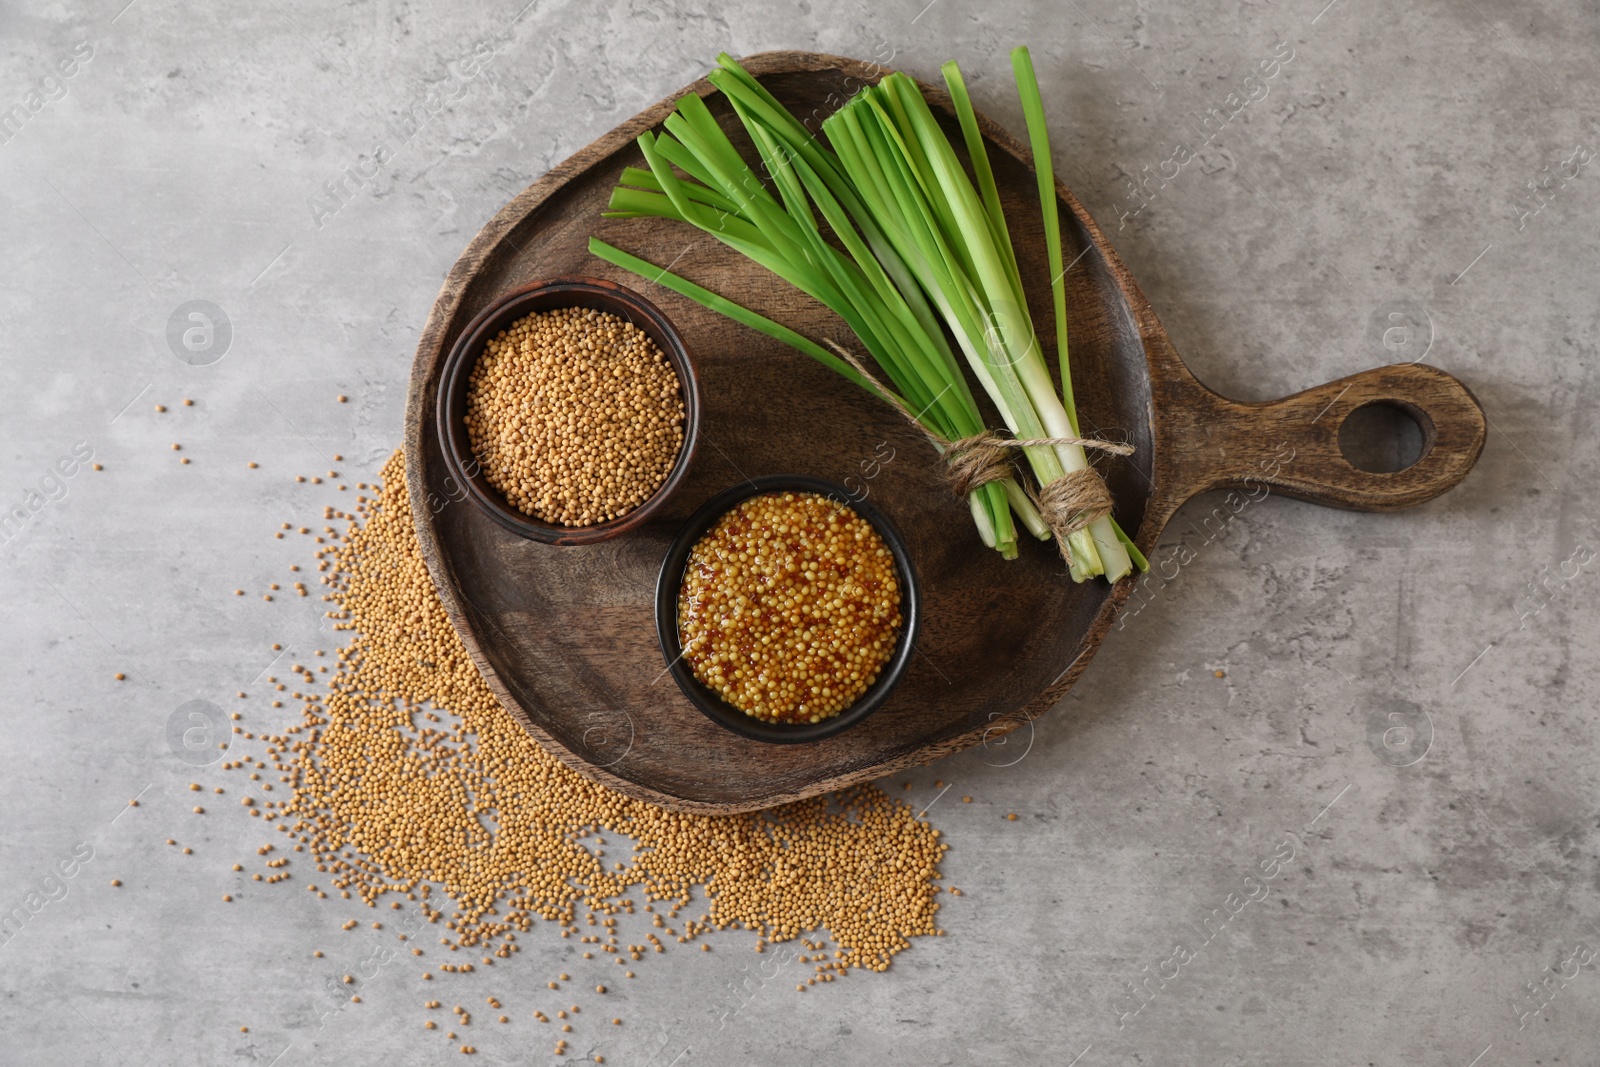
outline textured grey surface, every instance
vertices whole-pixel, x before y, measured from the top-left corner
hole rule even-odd
[[[1197,374],[1226,394],[1266,399],[1400,357],[1368,337],[1375,312],[1398,300],[1431,321],[1429,360],[1469,382],[1494,423],[1480,467],[1453,493],[1407,513],[1375,518],[1269,498],[1210,541],[1180,521],[1167,534],[1195,557],[1114,635],[1070,698],[1032,732],[907,776],[950,843],[945,939],[920,941],[890,971],[793,994],[780,975],[725,1017],[750,937],[717,934],[713,951],[651,957],[612,1002],[627,1026],[601,1026],[592,1007],[572,1044],[616,1064],[871,1063],[1437,1064],[1593,1063],[1600,1017],[1600,931],[1596,695],[1594,457],[1600,173],[1592,165],[1598,24],[1594,4],[1355,0],[1151,5],[1108,0],[758,4],[402,3],[210,5],[153,0],[0,7],[0,107],[22,106],[0,153],[6,239],[0,286],[1,503],[25,508],[0,539],[6,773],[0,777],[0,911],[48,898],[0,948],[0,1064],[426,1063],[457,1056],[421,1026],[423,989],[406,966],[383,969],[358,1004],[319,1022],[315,988],[368,951],[338,925],[366,909],[238,882],[228,868],[263,839],[261,824],[227,808],[198,820],[166,724],[185,700],[228,701],[265,671],[271,642],[333,649],[315,601],[259,599],[311,546],[272,533],[350,495],[291,479],[337,466],[349,481],[372,476],[399,440],[409,357],[442,275],[481,222],[546,168],[701,72],[717,50],[814,49],[880,59],[925,77],[959,57],[981,107],[1020,131],[1005,50],[1031,43],[1055,128],[1058,171],[1106,228]],[[434,994],[449,1002],[525,1001],[561,941],[544,928],[516,962]],[[192,299],[222,307],[233,331],[225,357],[201,367],[174,358],[168,318]],[[526,1024],[472,1026],[482,1062],[544,1062],[550,1041]],[[47,477],[82,442],[105,471]],[[324,190],[350,167],[371,175],[341,204]],[[93,55],[62,81],[41,81],[83,41]],[[46,882],[76,847],[94,850],[71,880]],[[1175,177],[1163,160],[1221,130]],[[416,103],[426,121],[406,141],[393,124]],[[1129,192],[1145,166],[1171,180]]]

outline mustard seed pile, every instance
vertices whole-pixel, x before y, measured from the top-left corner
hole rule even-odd
[[[568,308],[527,315],[488,341],[469,379],[465,420],[472,449],[489,482],[523,513],[548,523],[582,528],[621,517],[648,499],[665,481],[683,444],[684,407],[676,371],[648,335],[620,317],[592,309]]]
[[[913,809],[871,785],[747,815],[716,817],[674,813],[625,797],[583,778],[541,749],[498,705],[451,628],[420,556],[398,451],[386,465],[376,499],[359,497],[355,515],[329,509],[325,516],[351,519],[347,534],[329,536],[318,564],[337,609],[327,613],[351,638],[334,663],[294,663],[268,683],[304,702],[303,720],[279,733],[252,734],[235,712],[235,739],[222,768],[243,778],[240,808],[285,835],[280,845],[264,845],[266,883],[294,878],[290,864],[311,863],[316,872],[306,890],[321,898],[333,893],[377,909],[387,894],[394,912],[415,901],[394,923],[344,923],[345,931],[368,926],[399,938],[393,957],[411,963],[427,982],[491,967],[531,944],[517,939],[541,919],[559,924],[561,937],[578,941],[582,959],[549,960],[549,1002],[530,1014],[540,1024],[582,1025],[568,982],[595,988],[595,995],[635,976],[634,961],[732,925],[758,932],[754,950],[799,939],[810,967],[796,988],[834,981],[854,969],[884,970],[914,935],[937,935],[938,864],[947,847]],[[650,912],[652,929],[632,945],[619,940],[618,917]],[[456,1020],[424,1024],[455,1043],[472,1018],[458,1006]],[[700,918],[682,916],[695,886],[703,886],[710,906]],[[265,753],[248,755],[245,742],[264,743]]]
[[[772,722],[817,723],[849,708],[871,686],[893,653],[901,623],[899,586],[892,553],[872,525],[847,506],[815,493],[780,492],[751,497],[722,517],[692,548],[679,595],[679,634],[685,658],[696,678],[748,716]]]

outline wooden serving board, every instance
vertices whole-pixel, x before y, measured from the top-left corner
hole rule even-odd
[[[546,748],[578,771],[632,796],[680,810],[727,812],[757,809],[888,774],[994,739],[1055,705],[1085,668],[1132,589],[1132,581],[1072,583],[1052,546],[1030,541],[1011,563],[980,544],[966,505],[945,489],[931,448],[893,412],[806,358],[662,288],[613,268],[587,253],[586,239],[595,234],[818,339],[854,343],[847,327],[830,313],[693,228],[661,220],[607,220],[599,217],[624,165],[644,165],[634,139],[669,114],[677,93],[578,152],[511,201],[472,241],[443,284],[419,344],[410,383],[405,442],[409,490],[421,546],[441,598],[468,651],[505,708]],[[651,605],[657,573],[673,532],[699,504],[739,480],[774,473],[807,473],[858,487],[905,532],[924,596],[922,632],[910,671],[888,702],[860,725],[821,743],[777,746],[746,740],[710,722],[685,699],[663,667]],[[1239,403],[1214,394],[1190,375],[1141,292],[1081,204],[1060,186],[1075,393],[1085,432],[1121,438],[1137,447],[1130,459],[1102,461],[1120,522],[1148,553],[1177,509],[1197,493],[1227,487],[1276,492],[1330,506],[1379,511],[1429,500],[1463,479],[1483,448],[1486,421],[1472,393],[1447,373],[1421,364],[1382,367],[1269,403]],[[529,282],[562,274],[610,278],[641,292],[675,321],[697,363],[704,403],[702,441],[688,480],[659,516],[628,536],[586,547],[557,547],[522,540],[497,526],[447,481],[433,419],[441,363],[467,322],[500,294]],[[981,119],[1039,336],[1055,337],[1042,226],[1027,149],[993,122]],[[744,63],[796,116],[824,116],[881,69],[851,59],[801,52],[770,52]],[[1338,428],[1352,411],[1377,401],[1407,410],[1422,428],[1423,458],[1403,471],[1379,475],[1355,469],[1339,451]],[[749,149],[736,118],[704,79],[687,88],[706,97],[737,145]],[[956,135],[944,92],[925,86],[930,101]]]

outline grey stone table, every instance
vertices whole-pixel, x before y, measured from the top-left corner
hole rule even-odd
[[[188,820],[190,771],[168,741],[172,712],[194,698],[222,703],[266,671],[271,643],[334,648],[315,599],[264,604],[254,593],[310,558],[305,540],[270,535],[350,496],[292,474],[370,478],[399,441],[408,360],[441,278],[467,240],[502,203],[574,150],[702,72],[718,50],[816,49],[875,59],[932,78],[947,57],[962,60],[979,106],[1020,131],[1006,50],[1032,44],[1055,129],[1057,170],[1101,221],[1199,376],[1235,397],[1270,398],[1390,360],[1423,356],[1471,384],[1494,424],[1480,466],[1457,490],[1414,511],[1380,518],[1267,499],[1218,529],[1178,521],[1162,551],[1188,561],[1152,583],[1065,704],[1023,734],[902,778],[949,840],[947,938],[920,941],[886,972],[793,994],[781,981],[746,983],[747,937],[713,936],[718,950],[653,958],[616,1001],[629,1025],[573,1041],[615,1064],[990,1063],[1228,1065],[1595,1063],[1600,1013],[1596,670],[1595,430],[1600,388],[1600,178],[1595,5],[1460,0],[1397,6],[1357,0],[1152,5],[1109,0],[590,4],[556,1],[205,4],[155,0],[66,0],[0,8],[0,166],[6,258],[0,270],[0,476],[5,768],[0,780],[0,912],[22,914],[0,936],[0,1064],[422,1063],[458,1055],[421,1036],[416,982],[391,970],[369,984],[362,1004],[320,1020],[312,995],[330,968],[308,954],[360,911],[345,902],[238,886],[226,865],[262,838],[251,819]],[[475,1025],[481,1062],[545,1062],[549,1041]],[[525,959],[559,943],[548,927],[527,938]]]

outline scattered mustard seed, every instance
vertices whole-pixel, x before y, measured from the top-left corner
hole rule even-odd
[[[353,515],[326,511],[350,525],[317,552],[334,628],[350,638],[327,673],[296,663],[291,672],[306,710],[302,722],[261,737],[272,763],[240,753],[223,766],[285,778],[286,799],[247,808],[270,821],[328,878],[328,891],[375,906],[386,893],[420,899],[424,918],[447,928],[442,945],[499,960],[516,951],[515,933],[541,917],[561,921],[563,936],[579,934],[578,907],[593,899],[588,925],[605,924],[604,946],[621,966],[644,949],[618,946],[614,914],[634,912],[617,887],[639,886],[674,922],[696,886],[714,884],[711,911],[680,931],[697,939],[715,927],[745,926],[777,942],[821,928],[847,950],[831,965],[838,974],[853,967],[881,971],[917,936],[937,935],[937,867],[947,848],[911,806],[869,785],[751,815],[716,817],[673,814],[619,795],[580,776],[539,748],[499,705],[461,646],[428,576],[412,522],[401,455],[396,452]],[[573,845],[598,827],[626,829],[636,844],[632,868],[615,879]],[[437,786],[443,776],[471,782],[472,802]],[[796,871],[801,877],[780,887],[772,879],[775,865]],[[395,833],[402,825],[430,828],[420,840]],[[445,885],[452,902],[432,901],[429,883]],[[519,880],[531,868],[551,872],[534,886]],[[452,843],[483,840],[467,857]],[[381,750],[416,754],[402,759],[373,758]],[[447,973],[471,973],[473,964],[445,965]],[[499,812],[489,830],[479,812]]]

